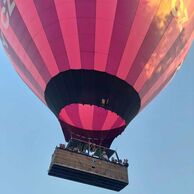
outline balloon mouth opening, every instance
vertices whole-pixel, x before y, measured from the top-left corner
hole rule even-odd
[[[95,105],[85,104],[73,103],[62,108],[58,116],[59,120],[68,124],[74,127],[79,128],[90,131],[103,131],[114,130],[115,128],[119,128],[125,126],[126,124],[125,120],[123,119],[117,114],[116,113],[106,109],[102,107],[99,107]]]

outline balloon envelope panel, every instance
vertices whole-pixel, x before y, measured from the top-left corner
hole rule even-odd
[[[66,140],[72,137],[76,137],[92,141],[109,147],[115,137],[121,133],[129,122],[157,95],[173,76],[182,63],[191,45],[193,39],[194,19],[194,2],[190,0],[115,0],[41,0],[6,0],[0,2],[1,16],[0,26],[2,43],[11,61],[19,75],[32,90],[53,112],[60,121]]]

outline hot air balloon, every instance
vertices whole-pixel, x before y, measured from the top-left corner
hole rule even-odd
[[[69,146],[77,145],[76,141],[93,143],[101,148],[107,148],[106,154],[110,156],[114,151],[108,149],[115,138],[122,133],[129,123],[164,87],[171,79],[175,73],[179,69],[191,46],[194,33],[194,2],[190,0],[43,0],[5,0],[0,2],[1,17],[0,28],[0,37],[6,52],[20,77],[39,98],[55,115],[59,121],[66,141],[74,139]],[[65,178],[74,180],[76,172],[65,170],[61,167],[52,174],[64,178],[64,172],[69,175]],[[94,168],[89,169],[95,171],[95,177],[92,183],[88,179],[85,183],[106,187],[101,183],[96,183],[98,173]],[[107,187],[116,190],[122,189],[129,182],[125,181],[124,185],[119,188]],[[77,160],[75,154],[68,152],[70,158]],[[62,157],[64,153],[61,148],[57,153]],[[115,178],[111,185],[118,183],[118,178]],[[126,169],[117,169],[117,172],[126,171]],[[107,178],[110,184],[111,174]],[[77,181],[84,182],[80,177]],[[124,177],[128,180],[126,173]]]

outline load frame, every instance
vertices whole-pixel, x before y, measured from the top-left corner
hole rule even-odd
[[[64,144],[61,144],[55,148],[52,158],[48,173],[49,175],[70,180],[95,186],[116,191],[121,191],[124,187],[128,185],[128,164],[125,159],[124,163],[120,160],[116,151],[108,148],[75,139],[71,139],[66,147]]]

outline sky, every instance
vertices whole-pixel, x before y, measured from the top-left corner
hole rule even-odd
[[[162,92],[131,122],[123,134],[116,139],[111,147],[116,150],[121,158],[128,158],[129,162],[129,185],[119,193],[124,194],[194,194],[194,75],[194,45],[185,61],[183,66],[174,78]],[[0,193],[3,194],[67,194],[71,193],[88,194],[112,194],[117,192],[107,190],[100,188],[53,177],[47,175],[50,159],[56,145],[64,142],[63,135],[58,122],[54,115],[48,109],[28,88],[22,81],[16,73],[3,51],[2,47],[0,47]]]

